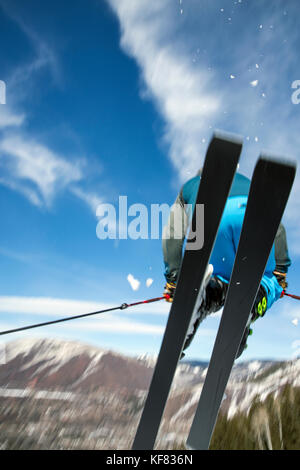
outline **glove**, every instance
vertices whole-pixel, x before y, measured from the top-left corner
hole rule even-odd
[[[273,276],[274,274],[279,284],[285,292],[286,288],[287,290],[288,284],[286,280],[286,273],[283,273],[275,270],[274,272],[273,270]]]
[[[256,321],[259,318],[264,316],[267,310],[267,295],[265,290],[261,285],[258,292],[257,296],[252,309],[252,322]]]
[[[175,294],[176,284],[173,282],[167,282],[165,286],[165,291],[164,289],[163,295],[165,298],[167,302],[173,302],[174,292]]]

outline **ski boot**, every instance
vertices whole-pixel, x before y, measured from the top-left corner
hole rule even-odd
[[[213,276],[207,285],[206,290],[206,294],[205,303],[203,306],[203,310],[207,312],[207,315],[214,313],[221,309],[224,305],[227,292],[228,288],[228,284],[226,283],[216,276]]]
[[[207,282],[206,287],[203,292],[202,301],[199,308],[197,312],[197,317],[193,324],[193,331],[187,335],[183,350],[186,350],[190,345],[194,337],[201,322],[209,315],[216,312],[224,306],[228,285],[216,276],[212,276]],[[180,358],[181,360],[185,355],[183,351]]]
[[[267,297],[265,289],[261,285],[258,292],[254,305],[252,309],[252,312],[249,323],[247,325],[241,342],[236,356],[236,359],[240,357],[246,348],[248,347],[247,342],[248,336],[252,335],[253,331],[250,325],[259,318],[264,316],[266,312],[267,308]]]

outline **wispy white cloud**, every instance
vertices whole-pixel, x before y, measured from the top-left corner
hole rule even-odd
[[[18,5],[13,2],[4,0],[0,0],[0,6],[7,16],[9,18],[17,24],[20,29],[24,34],[24,38],[28,39],[34,51],[34,58],[14,69],[8,81],[10,87],[18,91],[18,96],[22,95],[22,89],[25,82],[29,86],[30,84],[30,79],[36,75],[39,72],[45,69],[48,69],[57,84],[61,82],[62,76],[58,58],[53,48],[49,46],[46,40],[40,36],[34,28],[24,18],[22,14],[19,10]]]
[[[47,146],[28,136],[24,133],[13,131],[14,132],[4,133],[0,139],[0,167],[1,171],[0,184],[9,188],[22,194],[35,206],[50,208],[55,198],[60,195],[65,191],[70,191],[74,196],[82,201],[87,205],[94,215],[96,215],[96,209],[103,200],[98,194],[89,191],[80,186],[86,177],[86,172],[87,160],[84,158],[75,158],[68,160],[62,155],[52,150]]]
[[[0,106],[0,165],[1,171],[0,184],[24,195],[34,206],[50,208],[55,197],[68,190],[90,208],[95,215],[97,205],[103,201],[98,195],[84,189],[81,184],[87,176],[88,162],[86,158],[67,158],[32,136],[25,127],[29,119],[26,111],[19,111],[24,107],[31,89],[36,83],[39,78],[39,72],[46,70],[56,85],[61,85],[62,77],[59,59],[55,51],[39,33],[22,17],[16,4],[4,0],[0,0],[0,6],[9,18],[17,24],[31,44],[33,55],[28,62],[17,65],[6,79],[8,97],[7,104]]]
[[[170,147],[169,156],[181,180],[187,179],[201,165],[209,136],[213,128],[220,128],[246,136],[240,171],[250,176],[259,153],[264,150],[299,160],[300,136],[298,129],[298,116],[296,106],[291,104],[291,83],[297,77],[298,32],[293,21],[294,9],[290,8],[288,15],[280,2],[272,8],[271,12],[260,7],[258,1],[248,5],[233,4],[230,25],[220,9],[221,2],[188,2],[181,16],[179,6],[170,0],[151,2],[144,0],[107,0],[118,18],[121,26],[121,46],[126,53],[135,59],[139,66],[143,85],[143,96],[152,99],[165,122],[164,136]],[[285,216],[292,253],[300,255],[299,243],[300,229],[297,215],[300,209],[300,178],[297,177]]]
[[[134,322],[129,320],[127,321],[120,318],[113,318],[109,320],[102,318],[97,321],[92,321],[88,320],[84,321],[78,321],[63,323],[58,327],[54,333],[53,329],[56,325],[44,327],[44,329],[24,331],[21,335],[32,337],[41,337],[44,335],[52,337],[64,336],[68,336],[68,333],[80,332],[84,333],[107,332],[117,334],[151,335],[163,336],[164,331],[164,326],[153,325],[145,323]],[[7,323],[0,322],[0,331],[5,331],[14,328],[11,323]]]
[[[0,296],[0,312],[9,314],[9,313],[29,315],[65,316],[70,316],[112,308],[112,304],[92,302],[78,300],[46,297],[34,297],[12,296]],[[131,310],[126,310],[126,315],[131,314],[147,314],[167,315],[170,305],[166,302],[160,302],[155,304],[145,304],[137,306]],[[111,315],[106,313],[106,317]]]
[[[78,186],[73,186],[69,189],[73,194],[84,202],[90,208],[94,215],[95,214],[96,214],[97,207],[104,202],[98,195],[92,192],[86,191],[81,188]]]
[[[55,194],[69,185],[82,179],[82,172],[78,164],[71,164],[62,157],[35,141],[26,139],[20,136],[14,135],[5,137],[0,142],[1,159],[0,162],[2,169],[6,170],[6,176],[1,179],[1,183],[5,183],[12,188],[18,190],[28,197],[33,204],[40,206],[45,205],[50,206]]]
[[[211,74],[203,68],[195,68],[190,59],[183,51],[178,40],[173,35],[176,25],[172,20],[172,2],[150,2],[142,0],[108,0],[120,20],[122,32],[121,39],[121,45],[128,54],[134,57],[139,64],[145,87],[143,93],[145,97],[152,98],[166,121],[165,138],[170,146],[170,156],[181,177],[184,178],[198,169],[202,151],[199,147],[199,136],[207,136],[207,124],[210,119],[219,109],[219,102],[218,93],[213,93],[209,84]]]
[[[25,114],[23,113],[17,113],[12,110],[7,104],[0,106],[0,130],[9,127],[18,127],[20,126],[24,123],[25,119]]]
[[[100,305],[93,302],[80,301],[69,299],[61,299],[41,297],[29,297],[7,296],[0,296],[0,311],[7,313],[18,313],[36,315],[46,315],[53,316],[64,315],[68,316],[75,315],[92,311],[96,311],[100,309],[110,308],[104,304]]]
[[[76,323],[75,322],[71,325],[71,329],[83,331],[100,332],[104,331],[112,333],[118,333],[140,335],[140,334],[151,335],[157,335],[162,336],[164,332],[164,326],[150,324],[144,323],[136,322],[129,320],[127,321],[120,318],[113,318],[109,321],[103,320],[102,319],[97,322],[91,322],[91,321]]]

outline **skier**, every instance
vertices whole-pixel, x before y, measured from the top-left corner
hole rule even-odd
[[[220,225],[213,252],[210,260],[211,264],[207,270],[203,286],[202,298],[196,316],[192,319],[183,350],[187,349],[191,343],[200,324],[206,317],[223,307],[234,261],[244,217],[250,185],[250,179],[237,172],[235,176]],[[184,184],[172,207],[168,222],[163,231],[163,249],[166,283],[164,293],[168,302],[172,302],[175,290],[181,262],[184,241],[188,224],[188,208],[194,208],[201,175],[201,169],[196,176]],[[286,275],[291,262],[288,251],[285,228],[280,224],[276,237],[257,296],[252,309],[251,323],[263,316],[276,300],[282,296],[282,291],[287,288]],[[240,357],[247,345],[247,338],[253,331],[248,323],[236,357]],[[178,228],[182,220],[180,234]],[[181,359],[186,355],[182,352]]]

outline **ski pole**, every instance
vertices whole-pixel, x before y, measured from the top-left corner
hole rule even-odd
[[[292,294],[287,293],[284,291],[283,290],[281,297],[286,296],[290,297],[297,300],[300,300],[300,296],[299,296]]]
[[[6,335],[22,331],[40,327],[68,321],[76,319],[104,313],[116,310],[122,310],[142,304],[146,304],[159,301],[164,299],[168,299],[170,296],[167,294],[163,295],[165,296],[150,299],[129,304],[124,303],[120,306],[89,313],[73,316],[51,321],[30,325],[14,329],[4,331],[0,332],[0,336]]]

